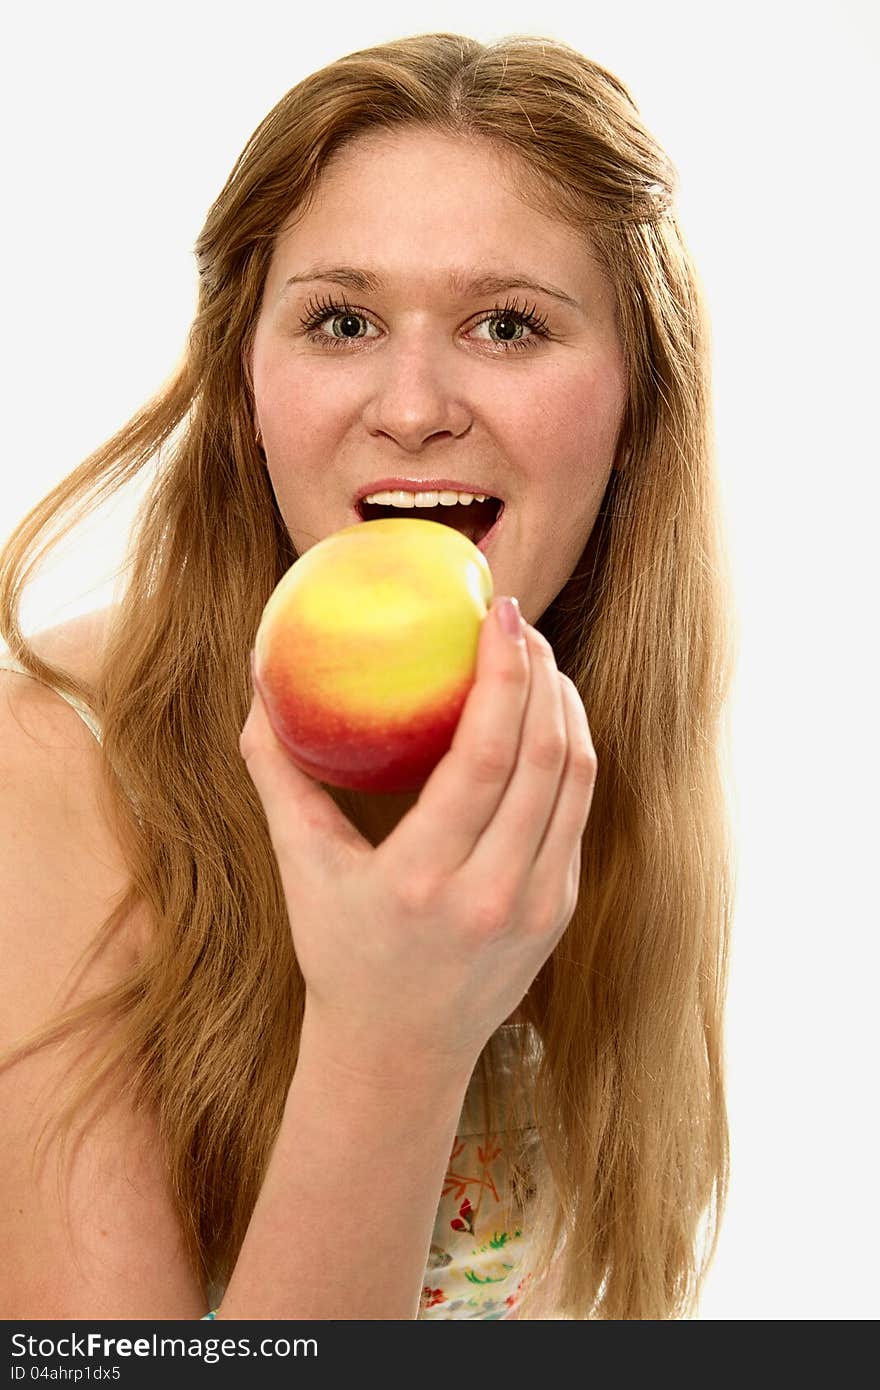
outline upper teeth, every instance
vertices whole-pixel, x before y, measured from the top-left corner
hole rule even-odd
[[[469,504],[474,500],[481,502],[486,500],[487,494],[474,494],[466,492],[444,491],[427,491],[415,493],[403,490],[383,491],[368,495],[362,499],[364,502],[405,508],[418,507],[433,507],[439,505]]]

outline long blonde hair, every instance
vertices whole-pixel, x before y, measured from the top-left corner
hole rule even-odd
[[[255,443],[253,391],[246,366],[275,237],[293,209],[306,206],[329,157],[362,132],[416,124],[464,137],[490,139],[529,175],[521,192],[588,237],[614,287],[629,388],[616,463],[593,534],[573,575],[538,623],[584,699],[600,769],[583,845],[581,890],[575,916],[523,1002],[541,1060],[527,1089],[540,1140],[527,1185],[534,1278],[520,1316],[540,1316],[540,1280],[558,1255],[555,1315],[574,1318],[657,1319],[694,1316],[703,1279],[715,1253],[730,1171],[722,1037],[734,875],[726,779],[726,702],[735,662],[736,631],[711,428],[710,349],[703,292],[674,215],[675,170],[643,125],[629,91],[610,73],[560,42],[520,36],[487,45],[456,35],[430,33],[350,54],[302,80],[264,118],[240,155],[197,240],[199,306],[178,368],[155,397],[24,517],[0,554],[0,628],[9,648],[35,675],[88,702],[104,725],[102,764],[108,803],[132,879],[128,895],[107,918],[87,956],[97,953],[138,904],[147,908],[155,932],[132,976],[8,1052],[2,1064],[103,1019],[112,1026],[57,1119],[62,1153],[73,1121],[122,1079],[157,1115],[188,1250],[207,1282],[222,1288],[234,1267],[266,1169],[297,1058],[305,992],[262,808],[237,747],[250,699],[248,657],[266,598],[297,557]],[[19,608],[37,542],[59,515],[74,514],[38,555],[157,458],[157,472],[132,528],[120,594],[95,682],[45,662],[21,634]],[[497,1034],[479,1059],[494,1113]]]

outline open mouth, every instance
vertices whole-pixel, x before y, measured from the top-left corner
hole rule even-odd
[[[463,534],[477,546],[494,527],[503,510],[503,503],[499,498],[487,497],[483,502],[473,501],[468,504],[437,505],[428,507],[398,507],[388,504],[370,503],[362,500],[357,503],[356,509],[361,519],[365,521],[403,516],[437,522],[449,526]]]

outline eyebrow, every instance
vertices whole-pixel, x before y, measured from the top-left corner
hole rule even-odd
[[[447,278],[448,290],[462,297],[484,294],[496,294],[511,289],[524,289],[552,297],[573,308],[581,310],[582,306],[563,290],[555,286],[544,284],[517,272],[490,272],[469,276],[463,271],[453,270]],[[385,287],[381,277],[367,270],[350,266],[316,266],[288,278],[281,292],[282,296],[293,285],[315,281],[334,283],[365,293],[377,293]]]

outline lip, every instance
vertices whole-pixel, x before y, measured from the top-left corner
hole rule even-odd
[[[452,491],[498,497],[503,507],[503,499],[482,484],[477,484],[442,478],[431,478],[423,479],[392,477],[374,481],[358,490],[353,499],[354,508],[366,497],[376,492],[396,490],[417,491]]]
[[[352,522],[360,524],[363,520],[357,508],[363,498],[376,492],[400,489],[422,491],[444,491],[469,492],[498,498],[500,505],[496,519],[493,525],[477,544],[477,548],[485,554],[489,545],[496,537],[501,525],[506,509],[506,502],[496,494],[488,490],[485,486],[446,479],[408,479],[396,477],[374,481],[358,490],[353,499],[352,506]]]

